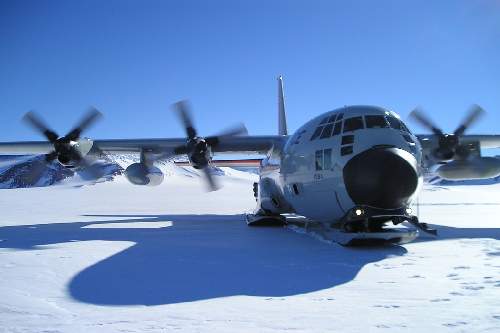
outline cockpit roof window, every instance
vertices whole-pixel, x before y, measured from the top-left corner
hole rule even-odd
[[[388,128],[389,126],[384,116],[378,115],[367,115],[365,116],[366,126],[368,128]]]
[[[336,119],[337,121],[343,119],[343,115],[345,115],[343,113],[339,113]]]
[[[328,122],[328,117],[325,117],[325,119],[324,117],[320,123],[320,125],[322,125]]]
[[[357,117],[354,117],[346,119],[345,118],[343,131],[344,133],[349,132],[355,131],[359,129],[363,129],[364,127],[363,121],[361,116]]]
[[[331,115],[328,119],[328,123],[332,123],[334,122],[337,115],[335,114]]]

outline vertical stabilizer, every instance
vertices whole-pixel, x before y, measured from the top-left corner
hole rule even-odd
[[[281,74],[278,78],[278,135],[288,135],[287,130],[286,117],[284,99],[283,84],[283,80]]]

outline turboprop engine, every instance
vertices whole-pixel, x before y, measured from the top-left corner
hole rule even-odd
[[[161,170],[154,166],[148,166],[143,163],[133,163],[127,167],[124,173],[127,178],[132,184],[139,185],[155,186],[159,185],[163,182],[164,176]]]
[[[454,160],[438,168],[437,173],[441,178],[449,180],[483,179],[493,178],[500,175],[500,159],[492,157],[480,157],[476,158],[463,160]]]
[[[26,114],[23,119],[34,129],[43,135],[53,147],[51,151],[45,155],[45,157],[39,165],[29,170],[29,177],[35,179],[40,176],[44,169],[51,163],[56,160],[62,165],[68,168],[74,168],[87,174],[88,178],[97,179],[103,176],[102,170],[92,162],[95,162],[87,157],[93,145],[92,139],[81,138],[81,134],[94,124],[102,115],[96,108],[90,108],[86,114],[74,128],[65,135],[61,136],[47,126],[43,120],[35,113],[31,111]]]
[[[178,155],[186,154],[192,167],[203,171],[204,175],[209,187],[209,191],[216,191],[219,187],[211,173],[209,168],[211,160],[211,149],[219,144],[221,139],[238,135],[247,134],[246,128],[242,125],[230,129],[216,136],[206,137],[202,137],[198,136],[190,115],[186,101],[180,101],[174,104],[175,109],[185,129],[187,138],[186,143],[174,149],[174,153]]]

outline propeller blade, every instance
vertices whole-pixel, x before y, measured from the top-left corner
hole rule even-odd
[[[238,123],[233,126],[226,129],[220,132],[217,136],[221,137],[226,136],[233,136],[248,135],[248,131],[244,124],[242,123]]]
[[[479,105],[473,104],[469,109],[468,114],[462,123],[454,132],[455,136],[459,136],[463,135],[466,130],[473,124],[482,117],[485,113],[484,109],[482,109]]]
[[[240,123],[233,126],[223,131],[217,135],[208,137],[205,139],[208,145],[210,146],[214,146],[218,144],[220,139],[222,138],[236,136],[244,135],[248,135],[248,131],[244,124]]]
[[[58,153],[55,151],[53,151],[45,155],[45,160],[48,164],[49,163],[53,161],[58,157]]]
[[[24,121],[33,128],[41,133],[46,137],[49,142],[54,143],[59,137],[59,135],[52,130],[48,128],[48,127],[40,117],[33,111],[30,111],[24,115],[23,118]]]
[[[192,139],[196,137],[197,134],[192,122],[187,101],[183,100],[178,102],[173,105],[186,131],[186,136],[187,134],[188,139]]]
[[[71,141],[75,141],[79,139],[81,134],[95,123],[98,119],[102,117],[102,113],[97,110],[96,108],[92,107],[91,107],[80,121],[77,126],[76,126],[64,137],[67,139]]]
[[[219,189],[220,188],[215,180],[213,176],[210,172],[210,168],[208,166],[202,169],[205,175],[205,179],[207,180],[208,187],[208,191],[215,191]]]
[[[441,129],[436,126],[435,125],[425,114],[423,110],[419,107],[416,107],[409,115],[409,117],[419,123],[424,127],[429,129],[430,130],[435,134],[439,136],[443,136],[444,135]]]

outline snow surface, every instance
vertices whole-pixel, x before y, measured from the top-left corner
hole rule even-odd
[[[198,178],[172,173],[160,187],[142,187],[130,185],[121,175],[111,182],[76,188],[70,184],[41,188],[0,190],[0,332],[271,332],[282,331],[307,332],[500,332],[500,327],[500,185],[478,186],[427,187],[420,198],[418,210],[422,220],[434,224],[440,235],[437,239],[425,237],[404,246],[365,248],[346,248],[320,241],[308,235],[277,227],[247,227],[242,214],[253,210],[255,203],[251,186],[256,176],[234,171],[232,175],[218,176],[224,186],[220,191],[205,194]]]

